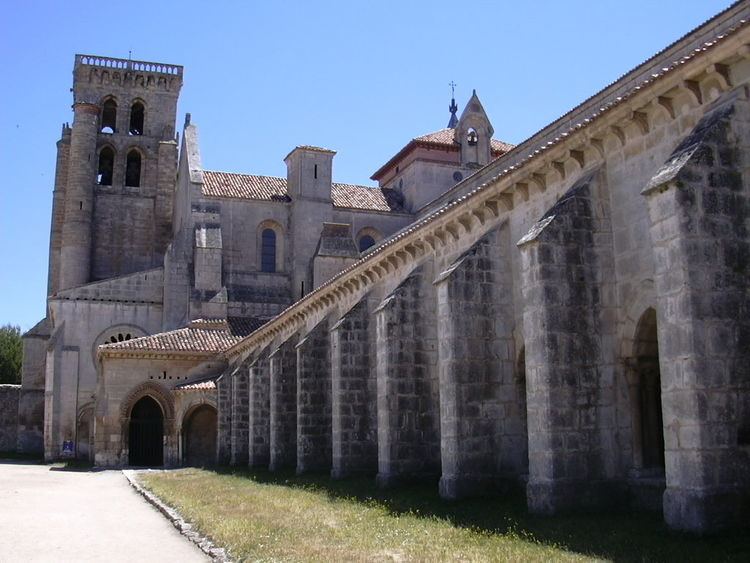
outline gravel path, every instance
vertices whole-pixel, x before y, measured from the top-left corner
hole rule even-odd
[[[154,508],[132,489],[121,471],[80,472],[59,470],[46,466],[0,460],[0,562],[31,561],[59,562],[68,561],[147,562],[151,561],[187,563],[210,560],[198,548],[185,538]]]

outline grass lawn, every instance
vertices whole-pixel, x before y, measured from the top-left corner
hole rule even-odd
[[[621,512],[601,514],[581,514],[549,518],[528,516],[524,497],[519,493],[505,497],[489,495],[479,500],[448,502],[439,499],[435,482],[392,491],[378,491],[370,477],[333,481],[324,475],[298,476],[261,471],[180,469],[139,474],[140,481],[221,546],[228,548],[233,558],[255,561],[482,561],[525,560],[707,561],[750,560],[750,538],[740,533],[701,539],[667,531],[659,514]]]

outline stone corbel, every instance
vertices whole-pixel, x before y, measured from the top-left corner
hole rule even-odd
[[[515,183],[514,191],[518,194],[522,201],[526,202],[529,198],[529,188],[528,184],[523,182]]]
[[[540,192],[545,192],[547,187],[546,178],[546,174],[539,172],[535,172],[531,174],[530,179],[536,185]]]
[[[581,169],[583,169],[585,165],[585,158],[584,151],[579,149],[571,149],[569,152],[570,157],[576,161]]]
[[[609,131],[617,138],[619,142],[621,147],[624,147],[626,143],[626,137],[624,132],[621,127],[615,125],[611,125]]]
[[[693,101],[697,105],[701,105],[703,102],[703,98],[702,93],[699,82],[694,80],[685,80],[680,84],[679,89],[689,94]]]
[[[641,111],[633,111],[630,116],[630,120],[637,124],[642,134],[646,134],[649,133],[650,127],[649,128],[648,113]]]
[[[728,65],[716,63],[708,66],[706,70],[707,75],[716,78],[722,90],[726,91],[732,88]]]
[[[668,115],[673,119],[675,118],[675,111],[673,102],[672,98],[665,96],[659,96],[651,102],[656,109],[660,107],[667,111]]]

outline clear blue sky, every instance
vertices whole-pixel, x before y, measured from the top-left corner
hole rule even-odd
[[[729,0],[614,0],[510,2],[383,1],[299,2],[182,1],[116,2],[7,0],[0,18],[0,69],[4,81],[0,91],[0,167],[3,171],[0,230],[0,324],[19,324],[25,331],[44,316],[50,216],[56,145],[62,122],[72,121],[70,85],[74,53],[96,54],[136,59],[185,65],[185,80],[178,110],[178,130],[187,111],[198,126],[205,168],[285,176],[283,158],[294,145],[312,144],[335,149],[334,178],[339,181],[370,184],[369,176],[412,137],[442,128],[448,123],[449,81],[458,83],[456,97],[461,109],[475,87],[494,125],[496,138],[517,143],[730,4]]]

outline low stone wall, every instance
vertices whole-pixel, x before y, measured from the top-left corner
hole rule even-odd
[[[15,451],[17,446],[18,408],[18,404],[21,386],[17,385],[4,384],[0,386],[0,452],[7,451]]]

